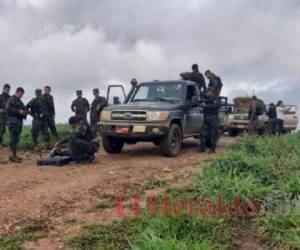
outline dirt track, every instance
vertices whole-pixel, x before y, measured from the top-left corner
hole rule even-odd
[[[134,146],[126,146],[123,153],[119,155],[108,155],[102,151],[97,154],[95,162],[90,165],[81,166],[71,165],[63,167],[37,167],[34,161],[41,156],[28,153],[22,153],[24,159],[22,165],[13,164],[4,162],[8,156],[8,150],[0,150],[0,235],[14,232],[26,221],[30,219],[42,219],[48,222],[53,228],[46,237],[26,245],[26,249],[56,249],[61,248],[66,249],[65,240],[79,232],[82,225],[88,223],[101,223],[110,222],[116,216],[114,212],[110,211],[99,213],[86,213],[87,209],[100,200],[107,196],[124,195],[130,195],[135,193],[138,186],[153,176],[160,176],[164,178],[176,175],[180,175],[186,171],[192,171],[197,169],[197,161],[208,160],[212,157],[205,154],[200,154],[196,152],[197,141],[191,140],[185,142],[184,147],[180,155],[175,158],[166,158],[161,156],[158,148],[151,144],[138,144]],[[233,140],[229,138],[222,138],[218,152],[222,152]],[[77,222],[70,226],[69,220]]]

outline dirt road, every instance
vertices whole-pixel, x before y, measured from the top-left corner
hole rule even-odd
[[[24,152],[22,165],[14,164],[5,162],[8,156],[8,150],[0,150],[0,235],[12,233],[18,230],[23,223],[31,219],[44,220],[51,225],[51,229],[47,236],[37,242],[28,243],[26,249],[51,249],[66,248],[65,242],[67,238],[79,232],[82,225],[87,223],[101,223],[110,222],[116,215],[112,211],[105,213],[86,213],[87,209],[100,200],[106,197],[118,195],[131,195],[137,192],[140,185],[153,176],[159,176],[163,178],[182,174],[187,171],[199,170],[198,162],[202,160],[208,160],[215,156],[196,153],[197,141],[191,140],[185,142],[184,147],[180,155],[175,158],[167,158],[160,155],[159,149],[151,144],[139,144],[132,146],[126,146],[120,155],[108,155],[101,150],[93,164],[81,166],[73,165],[61,167],[37,167],[35,162],[40,156]],[[225,137],[221,139],[218,154],[232,143],[233,139]],[[74,221],[71,226],[70,221]]]

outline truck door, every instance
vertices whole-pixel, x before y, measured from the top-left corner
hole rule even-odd
[[[186,123],[185,132],[188,134],[200,133],[200,129],[203,123],[203,117],[202,108],[200,108],[199,104],[195,103],[193,103],[193,100],[197,99],[199,100],[200,95],[198,87],[197,87],[193,85],[188,85],[187,87],[186,100],[187,109],[186,114]]]
[[[107,99],[108,105],[115,105],[123,103],[126,97],[125,91],[123,85],[109,85],[107,91]]]

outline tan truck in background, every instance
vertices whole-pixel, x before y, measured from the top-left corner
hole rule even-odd
[[[248,115],[252,100],[252,97],[238,97],[233,100],[234,104],[231,105],[231,110],[228,115],[226,123],[226,130],[230,136],[237,136],[243,133],[248,132],[249,123],[249,119]],[[278,118],[281,118],[284,122],[284,133],[290,133],[297,129],[298,123],[297,105],[284,105],[277,108]],[[264,110],[263,114],[259,115],[258,134],[264,134],[266,130],[268,123],[268,117],[266,113],[268,108],[262,100],[258,100],[261,107],[264,107],[265,112]]]

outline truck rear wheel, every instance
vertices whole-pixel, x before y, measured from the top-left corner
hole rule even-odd
[[[116,154],[121,152],[123,148],[124,144],[125,143],[121,140],[116,138],[106,136],[102,136],[102,141],[103,147],[106,152],[110,154]]]
[[[182,132],[180,127],[176,124],[172,124],[170,129],[168,135],[166,136],[160,141],[160,145],[159,145],[163,155],[170,157],[172,157],[176,156],[180,152],[182,144]]]

